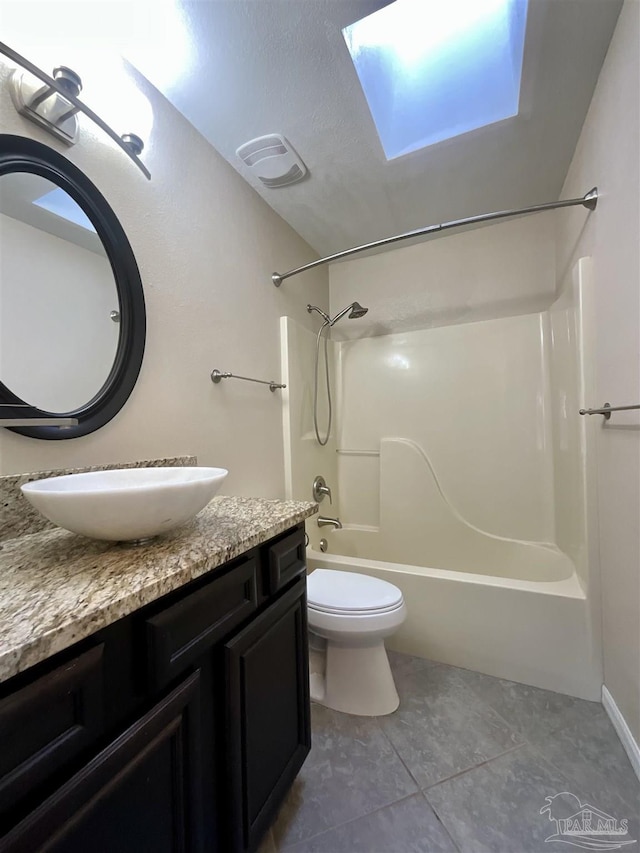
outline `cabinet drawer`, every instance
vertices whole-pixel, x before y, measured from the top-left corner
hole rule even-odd
[[[183,672],[204,652],[257,609],[257,559],[253,557],[245,560],[221,577],[214,580],[157,615],[146,620],[149,683],[152,689],[159,689]]]
[[[201,762],[198,746],[199,690],[199,672],[196,671],[165,698],[108,745],[54,793],[40,804],[0,840],[1,853],[132,853],[201,853],[202,848],[198,830],[201,811],[201,800],[197,787]]]
[[[269,547],[268,552],[267,594],[273,594],[283,587],[296,576],[305,572],[306,568],[306,557],[304,528],[300,528],[288,534],[279,541]]]
[[[0,701],[0,812],[5,812],[70,762],[83,749],[99,736],[103,727],[103,645],[93,648],[38,679]]]

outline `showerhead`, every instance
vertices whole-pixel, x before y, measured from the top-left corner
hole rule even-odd
[[[357,302],[350,303],[350,305],[343,309],[330,320],[330,326],[334,325],[344,316],[348,313],[348,319],[356,319],[362,317],[367,313],[368,309],[363,307]]]
[[[307,311],[310,313],[315,311],[317,313],[322,317],[326,325],[332,326],[348,313],[348,319],[354,319],[361,318],[368,312],[368,308],[363,307],[356,301],[340,311],[332,319],[319,308],[310,304],[307,305]]]
[[[369,309],[362,306],[356,301],[350,306],[351,310],[348,316],[349,319],[355,319],[363,317],[367,313]]]

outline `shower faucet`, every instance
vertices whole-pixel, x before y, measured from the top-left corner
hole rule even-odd
[[[312,490],[313,499],[318,503],[322,502],[325,496],[328,496],[330,504],[332,501],[332,496],[330,487],[326,483],[325,479],[320,475],[317,475],[313,481]]]
[[[317,519],[317,525],[320,527],[327,526],[331,526],[335,529],[342,529],[343,527],[342,522],[337,518],[332,518],[320,516]]]

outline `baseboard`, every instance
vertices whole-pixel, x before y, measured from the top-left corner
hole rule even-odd
[[[640,780],[640,748],[612,696],[604,684],[602,687],[602,704],[611,721],[614,728],[619,737],[624,749],[628,756],[635,773]]]

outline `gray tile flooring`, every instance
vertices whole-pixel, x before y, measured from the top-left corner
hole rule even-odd
[[[640,839],[640,784],[601,705],[392,652],[390,658],[402,704],[396,714],[380,718],[351,717],[316,705],[312,708],[313,748],[274,825],[263,842],[260,853],[474,853],[566,853],[589,849],[562,841],[545,841],[557,827],[548,814],[539,814],[547,798],[567,791],[579,798],[561,797],[551,803],[552,813],[566,818],[584,803],[629,822],[628,834],[612,843]],[[639,852],[635,841],[618,849]]]

